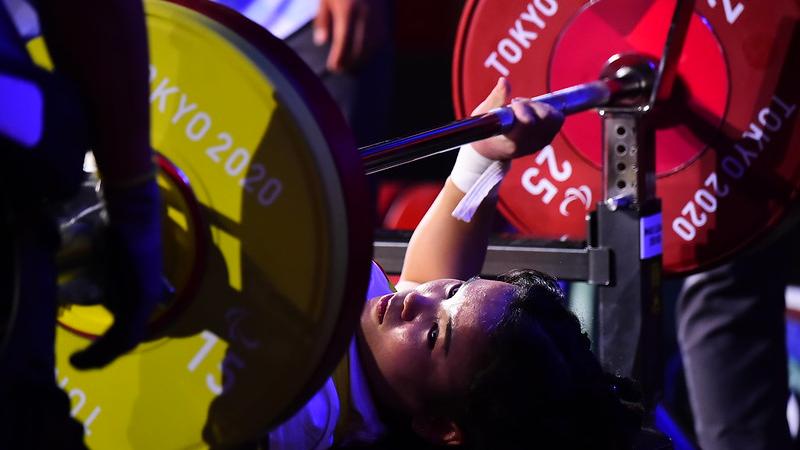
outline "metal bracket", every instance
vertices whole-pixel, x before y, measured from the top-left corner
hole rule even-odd
[[[610,270],[611,283],[598,289],[597,354],[605,370],[627,377],[633,377],[641,382],[647,405],[653,403],[661,391],[662,363],[659,348],[661,318],[660,284],[662,264],[661,257],[661,235],[660,202],[655,195],[655,130],[649,125],[644,111],[635,108],[620,108],[601,111],[603,122],[604,186],[604,201],[597,206],[597,246],[613,249]]]
[[[512,269],[525,268],[534,268],[547,273],[559,279],[570,281],[584,281],[592,284],[605,285],[610,284],[611,251],[607,248],[591,247],[579,242],[557,242],[547,245],[541,241],[528,241],[516,239],[507,241],[497,240],[489,246],[482,272],[483,276],[502,273]],[[374,257],[387,273],[400,273],[408,242],[407,233],[396,233],[393,238],[391,234],[379,237],[374,243]]]

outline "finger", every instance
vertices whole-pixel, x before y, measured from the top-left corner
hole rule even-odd
[[[558,110],[552,106],[547,104],[534,102],[530,104],[534,112],[542,123],[541,126],[544,137],[548,135],[551,140],[562,126],[564,121],[564,115]]]
[[[152,301],[141,300],[132,304],[133,309],[126,309],[115,312],[113,325],[101,336],[95,340],[86,348],[71,354],[70,363],[76,368],[84,370],[104,367],[122,355],[133,349],[145,338],[148,331],[148,324],[157,304],[165,301],[174,296],[175,289],[165,277],[161,277],[157,294],[143,297],[152,299]]]
[[[521,124],[531,124],[536,122],[539,118],[533,107],[531,103],[527,101],[516,101],[511,103],[511,107],[515,115],[516,121]]]
[[[536,102],[529,102],[529,103],[536,115],[538,117],[544,120],[553,121],[563,121],[563,114],[558,110],[554,107],[546,103]]]
[[[129,351],[136,346],[143,336],[143,332],[135,333],[125,332],[122,325],[115,323],[106,333],[95,340],[86,348],[71,354],[70,361],[75,368],[82,370],[103,368],[123,354]]]
[[[506,135],[509,140],[515,143],[516,149],[513,153],[514,157],[524,156],[531,153],[540,147],[536,138],[539,134],[537,131],[540,126],[538,123],[540,120],[529,102],[519,102],[512,102],[510,107],[514,113],[515,119],[513,127]]]
[[[331,48],[328,56],[327,67],[330,71],[338,72],[343,70],[343,60],[346,58],[352,44],[354,9],[351,5],[342,9],[337,8],[332,14],[333,24],[333,30]]]
[[[484,113],[494,108],[502,106],[507,103],[510,96],[510,84],[506,78],[500,77],[493,89],[484,101],[476,107],[472,114],[472,115],[476,115]]]
[[[537,137],[541,142],[542,146],[550,142],[557,134],[564,122],[564,116],[559,110],[549,105],[541,103],[531,103],[530,105],[539,122],[536,126],[537,132]]]
[[[329,40],[331,17],[329,6],[327,1],[320,1],[319,10],[313,22],[313,40],[316,46],[320,46],[324,44]]]
[[[512,91],[510,82],[506,77],[502,77],[501,85],[502,83],[502,96],[498,95],[498,100],[497,98],[498,103],[495,107],[503,106],[509,103],[511,96]]]

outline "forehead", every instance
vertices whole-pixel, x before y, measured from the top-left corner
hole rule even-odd
[[[452,298],[442,300],[439,308],[440,320],[445,321],[452,321],[452,336],[448,355],[441,358],[438,363],[442,372],[440,378],[434,382],[440,392],[461,392],[469,386],[474,375],[482,366],[489,356],[490,334],[503,317],[513,297],[516,288],[509,284],[492,280],[474,279],[464,284]],[[462,283],[457,280],[437,280],[445,289],[456,283]]]
[[[515,289],[513,285],[499,281],[474,278],[464,282],[454,279],[441,279],[428,282],[418,286],[417,290],[428,295],[441,297],[440,309],[451,319],[460,326],[473,326],[495,322],[501,318],[513,296]],[[461,285],[457,293],[452,298],[444,298],[451,288],[457,285]]]
[[[442,301],[442,307],[452,319],[455,325],[463,328],[468,327],[487,334],[498,323],[505,313],[516,289],[512,285],[494,280],[474,279],[462,285],[457,294],[451,298]]]

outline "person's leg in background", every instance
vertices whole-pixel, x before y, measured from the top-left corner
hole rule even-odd
[[[327,43],[320,45],[315,44],[313,38],[313,23],[309,23],[285,39],[286,43],[298,54],[321,79],[339,106],[352,129],[358,146],[362,146],[388,138],[390,109],[394,87],[393,50],[390,38],[365,59],[352,68],[336,72],[329,70],[326,65],[331,45]],[[391,29],[390,24],[386,22],[386,27]]]
[[[18,251],[14,263],[19,274],[19,299],[8,345],[0,360],[0,448],[59,449],[84,449],[83,438],[83,426],[70,416],[70,402],[66,393],[55,384],[55,362],[54,358],[55,326],[57,308],[55,254],[59,240],[57,228],[53,220],[33,207],[34,211],[25,213],[12,234]],[[4,292],[10,291],[4,287]]]
[[[3,276],[0,291],[6,317],[1,317],[4,344],[0,349],[0,449],[86,449],[83,440],[83,426],[70,416],[70,397],[55,384],[55,326],[57,311],[57,297],[55,255],[59,242],[58,229],[53,219],[43,212],[42,201],[30,185],[30,179],[38,188],[45,184],[39,177],[48,175],[45,169],[33,170],[21,164],[19,155],[27,155],[35,150],[18,146],[13,138],[0,131],[0,158],[6,173],[2,177],[0,203],[2,225],[0,232]],[[0,72],[6,80],[31,81],[26,86],[40,86],[41,78],[31,74],[33,65],[24,49],[16,28],[4,5],[0,4]],[[6,90],[1,96],[10,102],[14,101]],[[25,6],[18,2],[8,2],[14,6]],[[2,125],[0,130],[13,131]]]
[[[372,53],[352,67],[341,71],[331,71],[326,66],[331,46],[330,42],[318,46],[313,40],[314,28],[312,21],[284,40],[306,63],[322,81],[333,98],[339,106],[353,133],[356,145],[362,146],[378,142],[389,138],[392,99],[394,90],[394,51],[391,38],[388,39]],[[377,176],[368,177],[371,195],[375,205],[379,180]],[[391,13],[386,18],[385,26],[391,31]]]
[[[678,337],[685,369],[686,381],[699,443],[704,450],[735,449],[762,450],[780,450],[790,448],[790,437],[786,417],[788,393],[787,358],[785,342],[785,290],[792,253],[797,236],[788,236],[767,247],[749,254],[739,255],[734,261],[711,270],[688,277],[678,300]]]

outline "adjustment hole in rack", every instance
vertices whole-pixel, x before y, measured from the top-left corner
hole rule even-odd
[[[625,153],[626,149],[627,149],[625,145],[620,144],[616,146],[616,149],[617,153],[621,154]]]
[[[616,164],[618,165],[616,166],[618,171],[622,171],[626,170],[626,166],[625,164],[620,162],[620,163]]]
[[[626,187],[626,182],[623,180],[618,180],[617,183],[617,187],[620,189],[622,189]]]
[[[618,136],[623,136],[626,134],[626,130],[625,127],[621,126],[619,126],[616,128],[616,132]]]

